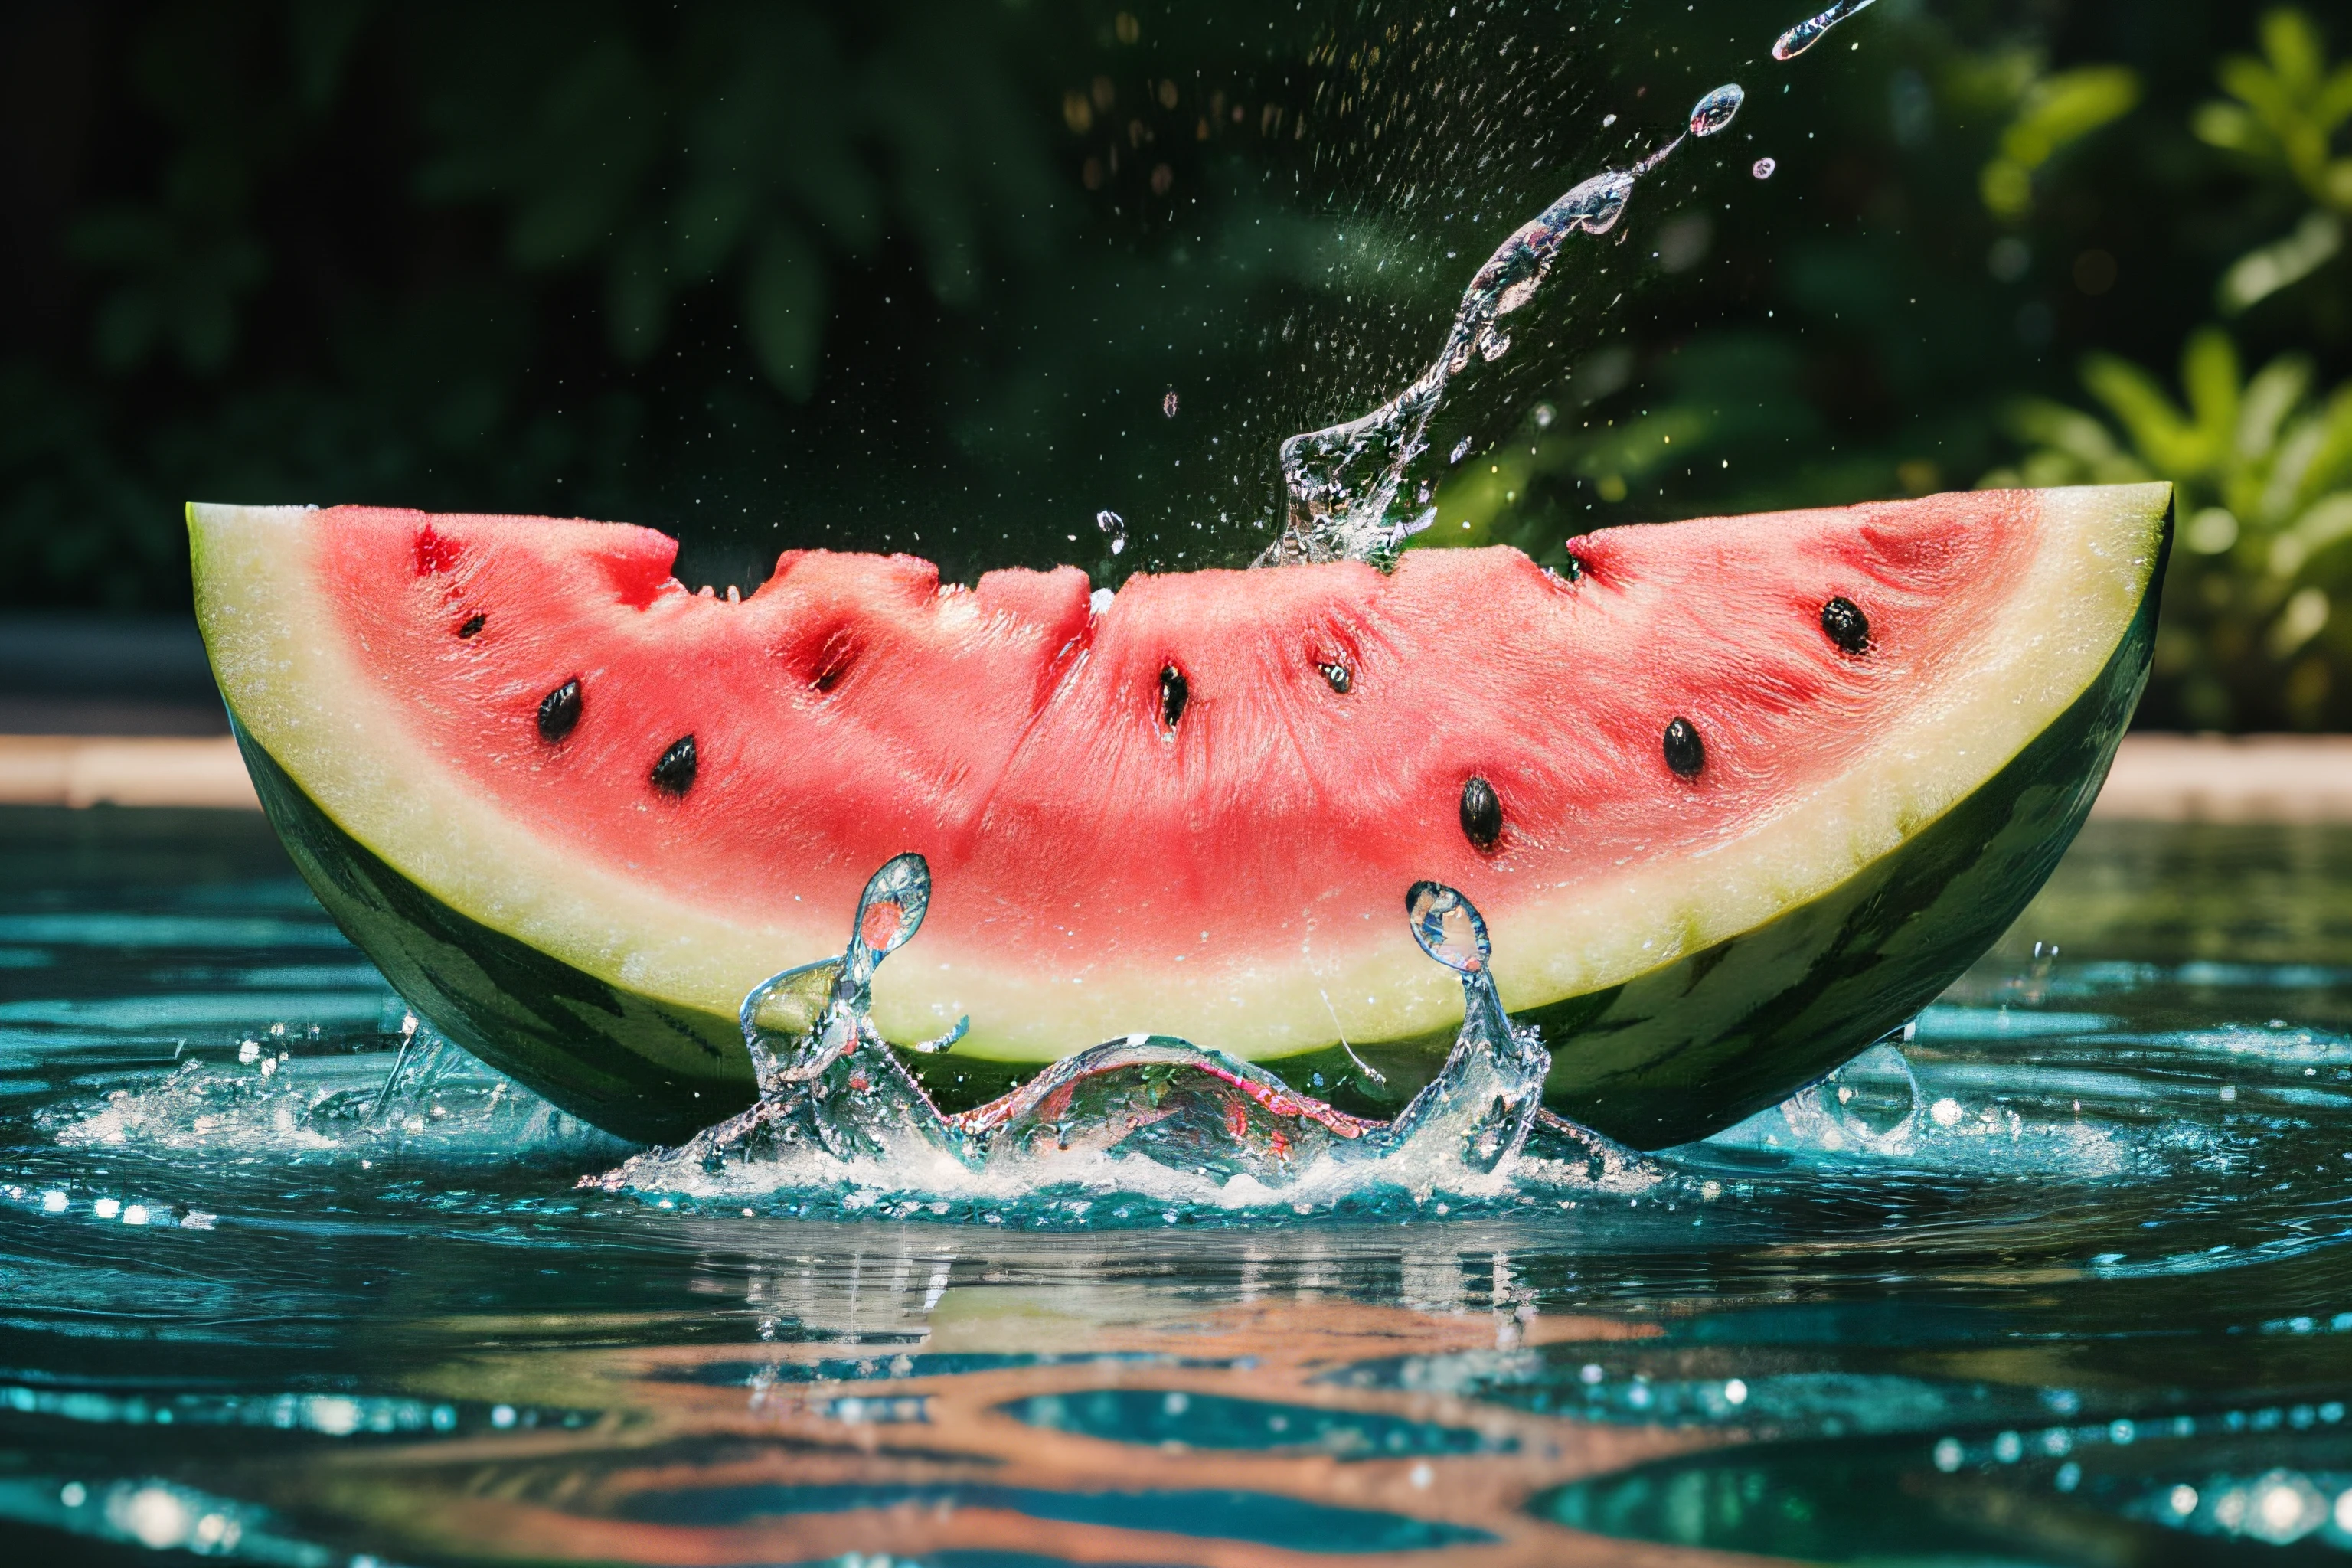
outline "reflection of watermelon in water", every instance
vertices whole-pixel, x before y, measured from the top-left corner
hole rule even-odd
[[[793,552],[740,604],[677,584],[669,538],[629,526],[365,510],[191,508],[198,606],[216,670],[269,812],[329,910],[436,1026],[556,1100],[620,1132],[674,1137],[747,1100],[751,1080],[733,1015],[746,989],[777,969],[838,952],[865,877],[898,851],[928,856],[938,890],[921,940],[877,980],[876,1022],[894,1040],[935,1036],[969,1013],[969,1039],[921,1068],[951,1103],[1002,1087],[1012,1071],[1133,1030],[1181,1036],[1262,1061],[1366,1110],[1428,1076],[1459,1017],[1459,987],[1412,948],[1401,899],[1423,877],[1462,888],[1488,916],[1506,1003],[1546,1027],[1555,1109],[1645,1147],[1697,1136],[1776,1099],[1904,1020],[1997,936],[2045,876],[2089,804],[2144,679],[2168,509],[2165,487],[1944,496],[1910,503],[1613,530],[1576,541],[1567,578],[1506,549],[1409,552],[1392,575],[1356,563],[1135,578],[1098,610],[1078,570],[994,572],[966,590],[912,558]]]

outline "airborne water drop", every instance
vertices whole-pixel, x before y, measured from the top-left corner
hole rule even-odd
[[[1096,520],[1097,526],[1107,537],[1110,552],[1114,556],[1122,552],[1128,542],[1126,526],[1120,515],[1109,510],[1102,510],[1097,512]]]
[[[1757,160],[1751,167],[1751,174],[1759,181],[1769,179],[1777,169],[1777,163],[1773,158],[1767,156]]]
[[[1771,51],[1775,60],[1787,61],[1804,52],[1832,27],[1872,4],[1874,0],[1837,0],[1834,4],[1821,13],[1790,28],[1776,42]]]
[[[1744,89],[1735,82],[1719,87],[1707,93],[1694,106],[1689,118],[1690,135],[1703,138],[1717,134],[1729,126],[1744,101]]]

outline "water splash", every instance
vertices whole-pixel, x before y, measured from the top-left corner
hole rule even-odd
[[[1115,556],[1122,552],[1128,542],[1128,532],[1123,518],[1115,511],[1106,509],[1097,511],[1095,521],[1099,531],[1106,536],[1110,552]]]
[[[1787,61],[1805,52],[1833,26],[1873,4],[1874,0],[1838,0],[1835,4],[1815,16],[1789,28],[1774,44],[1771,52],[1775,60]]]
[[[232,1062],[190,1054],[154,1084],[113,1090],[95,1108],[81,1109],[49,1129],[58,1148],[135,1152],[180,1159],[271,1156],[291,1164],[334,1169],[511,1163],[557,1166],[618,1156],[629,1145],[541,1100],[414,1019],[411,1015],[388,1071],[378,1053],[300,1056],[280,1048],[240,1049]]]
[[[1451,381],[1475,359],[1491,362],[1507,353],[1512,339],[1501,321],[1534,299],[1569,234],[1604,235],[1618,224],[1638,182],[1683,143],[1679,135],[1625,171],[1608,171],[1580,183],[1513,234],[1478,269],[1465,292],[1438,356],[1425,372],[1387,404],[1354,420],[1286,438],[1279,453],[1288,507],[1283,533],[1258,557],[1258,565],[1346,560],[1385,562],[1411,537],[1436,521],[1428,482],[1414,488],[1413,500],[1401,508],[1410,468],[1427,451],[1427,432]],[[1745,99],[1738,84],[1725,84],[1702,96],[1690,113],[1686,135],[1706,138],[1728,127]]]
[[[854,1189],[942,1208],[975,1199],[1009,1205],[1061,1192],[1139,1194],[1164,1203],[1236,1208],[1335,1204],[1370,1192],[1502,1195],[1528,1173],[1578,1183],[1654,1180],[1641,1157],[1539,1110],[1549,1058],[1535,1030],[1516,1028],[1505,1014],[1489,970],[1490,946],[1481,916],[1461,893],[1431,882],[1414,884],[1405,911],[1422,950],[1461,977],[1465,1018],[1446,1062],[1392,1122],[1349,1116],[1230,1054],[1165,1036],[1133,1034],[1057,1062],[1001,1100],[954,1117],[941,1114],[874,1029],[866,1012],[875,966],[915,934],[930,886],[920,857],[899,856],[869,884],[845,957],[782,973],[747,994],[740,1016],[761,1089],[759,1103],[676,1149],[649,1150],[582,1186],[735,1204]],[[1516,1168],[1538,1133],[1542,1158]]]

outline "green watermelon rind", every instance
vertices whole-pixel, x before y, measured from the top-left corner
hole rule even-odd
[[[1997,938],[2041,887],[2089,811],[2146,680],[2171,521],[2169,508],[2137,610],[2097,678],[1986,782],[1887,853],[1831,889],[1756,927],[1618,984],[1520,1013],[1542,1028],[1555,1057],[1546,1100],[1553,1110],[1637,1147],[1658,1148],[1706,1135],[1775,1102],[1914,1015]],[[627,1138],[671,1142],[749,1103],[753,1079],[735,1018],[651,996],[592,974],[450,907],[345,832],[236,718],[230,715],[265,811],[330,916],[436,1029],[562,1108]],[[1297,1085],[1373,1112],[1398,1101],[1435,1067],[1444,1040],[1435,1036],[1355,1047],[1382,1072],[1369,1080],[1344,1047],[1265,1060]],[[1030,1074],[1038,1064],[947,1057],[916,1064],[946,1105],[972,1103]]]

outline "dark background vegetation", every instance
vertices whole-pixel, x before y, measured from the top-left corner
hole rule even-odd
[[[1076,561],[1099,574],[1246,562],[1280,516],[1275,444],[1383,400],[1425,363],[1476,262],[1559,191],[1660,143],[1707,87],[1738,80],[1750,99],[1730,133],[1685,149],[1638,193],[1619,235],[1571,246],[1512,346],[1448,407],[1437,463],[1466,437],[1426,543],[1512,540],[1541,556],[1589,526],[1969,487],[2166,476],[2182,484],[2181,535],[2147,723],[2242,729],[2352,727],[2352,20],[2195,0],[1881,0],[1792,63],[1766,55],[1799,0],[1596,8],[1581,4],[1029,3],[386,5],[362,0],[222,0],[210,4],[9,4],[0,22],[0,605],[173,611],[187,601],[182,500],[365,502],[628,518],[678,533],[688,581],[752,584],[786,545],[912,549],[965,578],[997,564]],[[1122,513],[1135,543],[1113,557],[1094,518]]]

